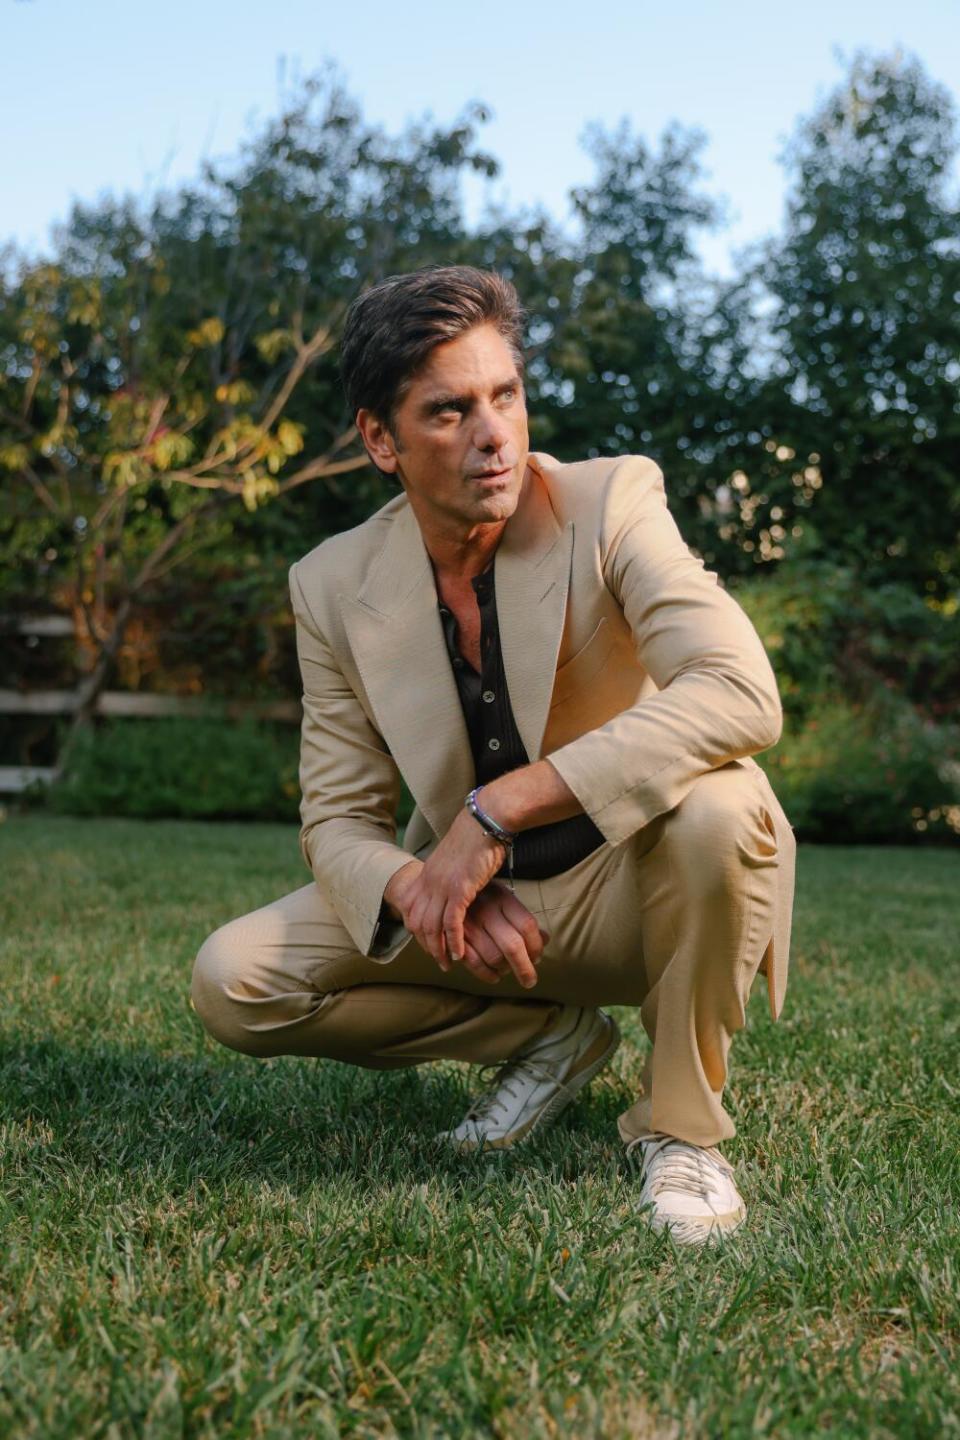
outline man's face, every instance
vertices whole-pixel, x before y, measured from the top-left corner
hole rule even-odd
[[[522,381],[509,346],[493,325],[484,324],[435,347],[398,405],[391,431],[362,409],[356,420],[376,465],[401,480],[420,525],[448,534],[467,534],[474,526],[507,520],[516,509],[529,451],[527,415]]]

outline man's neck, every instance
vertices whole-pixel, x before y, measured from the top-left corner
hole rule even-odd
[[[468,535],[455,536],[423,533],[424,544],[436,574],[455,580],[468,581],[488,568],[492,561],[503,534],[507,520],[477,527]]]
[[[458,525],[453,517],[439,516],[428,510],[425,514],[421,506],[411,501],[411,506],[435,574],[455,584],[466,584],[490,565],[510,517],[501,520],[475,524],[471,526]]]
[[[519,509],[530,478],[525,467],[523,484],[516,508],[505,519],[466,524],[454,515],[434,509],[419,496],[414,496],[404,488],[436,576],[444,578],[454,585],[469,585],[470,580],[488,568],[492,562],[507,525]]]

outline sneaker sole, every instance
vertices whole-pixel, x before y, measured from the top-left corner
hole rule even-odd
[[[677,1244],[698,1245],[717,1242],[738,1229],[746,1220],[746,1209],[742,1206],[735,1210],[713,1216],[709,1219],[699,1220],[695,1217],[671,1218],[643,1213],[641,1217],[650,1228],[660,1233],[666,1232]]]
[[[563,1082],[563,1086],[536,1115],[508,1136],[492,1139],[485,1137],[479,1140],[464,1139],[452,1142],[459,1153],[470,1153],[483,1149],[503,1149],[512,1148],[527,1140],[536,1129],[553,1121],[576,1097],[579,1092],[605,1067],[620,1045],[622,1037],[615,1017],[604,1013],[606,1029],[584,1052]]]

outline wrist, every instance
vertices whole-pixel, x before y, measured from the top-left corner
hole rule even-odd
[[[485,813],[502,828],[511,833],[517,833],[520,827],[516,822],[517,818],[509,801],[509,797],[498,779],[477,787],[476,801]]]
[[[417,877],[423,868],[424,862],[414,858],[395,872],[386,885],[383,894],[383,905],[394,920],[403,921],[403,913],[404,897],[410,885]]]

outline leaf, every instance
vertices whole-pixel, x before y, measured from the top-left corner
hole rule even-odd
[[[196,328],[188,332],[187,339],[190,344],[197,348],[208,348],[218,344],[222,341],[225,333],[225,327],[219,317],[214,316],[206,319]]]
[[[106,480],[112,481],[122,487],[130,488],[148,478],[148,468],[144,463],[142,458],[137,452],[121,451],[113,451],[105,455],[103,463],[103,475]]]
[[[29,462],[29,452],[27,446],[17,443],[12,443],[0,448],[0,466],[13,471],[23,470]]]
[[[304,437],[305,427],[301,424],[288,419],[282,419],[277,428],[277,437],[286,455],[290,456],[300,453],[304,447]]]
[[[248,511],[253,512],[258,508],[259,504],[277,493],[278,488],[277,483],[272,477],[251,467],[242,472],[242,479],[243,483],[242,496],[243,502]]]
[[[255,346],[261,357],[269,363],[275,363],[282,353],[286,350],[295,348],[293,339],[289,331],[283,328],[278,328],[256,337]]]
[[[155,439],[151,448],[151,457],[157,469],[163,471],[185,463],[193,452],[193,443],[189,437],[173,431],[168,431]]]

